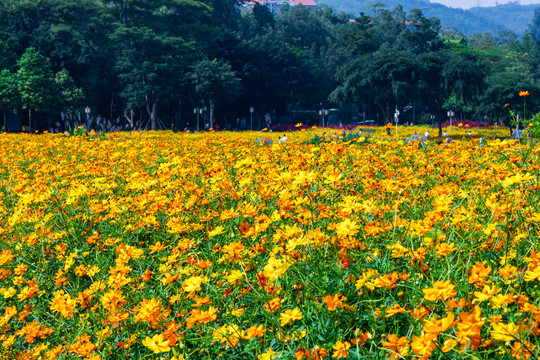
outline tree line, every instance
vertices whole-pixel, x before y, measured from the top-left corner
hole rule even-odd
[[[527,89],[531,95],[527,100],[531,111],[537,111],[540,104],[540,10],[523,38],[507,31],[496,34],[475,34],[467,37],[455,30],[441,27],[439,19],[425,17],[421,10],[404,11],[400,5],[390,11],[378,3],[354,19],[323,6],[315,8],[283,5],[275,15],[263,5],[246,6],[233,0],[36,0],[0,0],[0,102],[5,116],[13,108],[25,109],[23,121],[34,129],[63,130],[60,119],[81,117],[85,110],[128,128],[193,128],[198,115],[207,126],[236,127],[235,119],[250,116],[250,107],[258,119],[267,113],[276,121],[291,121],[291,110],[308,122],[318,123],[320,109],[339,108],[342,122],[375,119],[381,124],[392,120],[395,108],[402,109],[402,115],[410,116],[412,106],[416,122],[443,122],[449,108],[473,120],[504,120],[509,110],[524,111],[518,91]]]

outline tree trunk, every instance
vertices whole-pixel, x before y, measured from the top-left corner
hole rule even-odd
[[[446,114],[440,105],[438,100],[435,100],[434,105],[434,106],[436,110],[436,114],[438,125],[439,133],[439,137],[441,137],[443,136],[442,127],[443,119],[444,119]]]
[[[110,112],[110,118],[109,118],[112,122],[113,116],[113,110],[114,100],[114,96],[115,95],[111,96]]]
[[[125,17],[127,6],[127,1],[125,0],[116,0],[118,1],[114,1],[114,4],[117,9],[118,13],[119,21],[120,23],[125,24]]]
[[[446,114],[443,109],[439,109],[437,113],[439,134],[439,138],[443,136],[442,124],[444,121],[446,117]]]
[[[209,116],[210,128],[213,128],[213,119],[214,107],[213,100],[211,99],[209,99],[209,108],[210,114]]]
[[[174,126],[174,130],[177,131],[178,131],[182,123],[182,101],[180,98],[179,103],[179,114],[178,118],[175,118]]]
[[[32,118],[31,114],[31,110],[29,107],[29,123],[27,131],[30,132],[31,128],[31,122]]]
[[[3,124],[4,124],[3,127],[3,131],[6,132],[7,132],[7,112],[5,106],[3,109],[3,121],[4,119]]]
[[[156,111],[157,109],[157,103],[154,101],[152,105],[152,109],[150,114],[151,130],[153,130],[153,131],[157,129],[157,115]]]
[[[150,120],[151,130],[157,130],[157,120],[158,122],[157,115],[157,105],[159,98],[160,97],[153,92],[155,91],[153,91],[149,94],[145,95],[146,101],[146,109],[147,113],[150,117]]]
[[[383,124],[381,125],[385,125],[388,123],[389,113],[389,105],[388,101],[383,105],[377,103],[377,105],[381,111],[383,119]]]

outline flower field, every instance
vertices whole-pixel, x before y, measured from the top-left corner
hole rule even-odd
[[[176,134],[171,132],[117,133],[105,136],[23,135],[0,134],[0,358],[5,359],[370,359],[536,359],[540,353],[540,297],[539,190],[540,146],[508,140],[489,140],[497,133],[507,137],[508,129],[473,129],[488,139],[471,138],[444,144],[404,144],[403,137],[414,131],[424,133],[424,128],[403,129],[401,140],[389,137],[379,128],[373,137],[313,144],[306,142],[322,129],[287,134],[288,142],[266,146],[256,142],[261,133]],[[470,130],[453,128],[465,135]]]

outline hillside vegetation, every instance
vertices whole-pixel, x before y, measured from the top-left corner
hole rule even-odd
[[[539,5],[519,5],[515,2],[491,7],[478,7],[467,10],[451,8],[441,4],[433,3],[423,0],[411,0],[407,1],[397,0],[384,0],[379,3],[386,5],[385,9],[391,9],[400,3],[406,11],[416,8],[421,9],[427,17],[436,17],[440,19],[442,26],[454,28],[466,35],[489,32],[495,34],[502,30],[509,30],[521,35],[526,31],[527,27],[534,15],[535,9],[539,8]],[[376,3],[372,0],[325,0],[321,2],[334,8],[339,11],[343,11],[355,16],[362,12],[369,13],[374,7],[369,5]]]

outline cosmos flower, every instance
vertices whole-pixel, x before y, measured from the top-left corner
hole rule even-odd
[[[165,339],[163,335],[164,334],[157,334],[151,338],[147,337],[143,340],[142,344],[147,347],[156,354],[162,353],[165,352],[169,352],[171,349],[169,345],[169,340]]]

